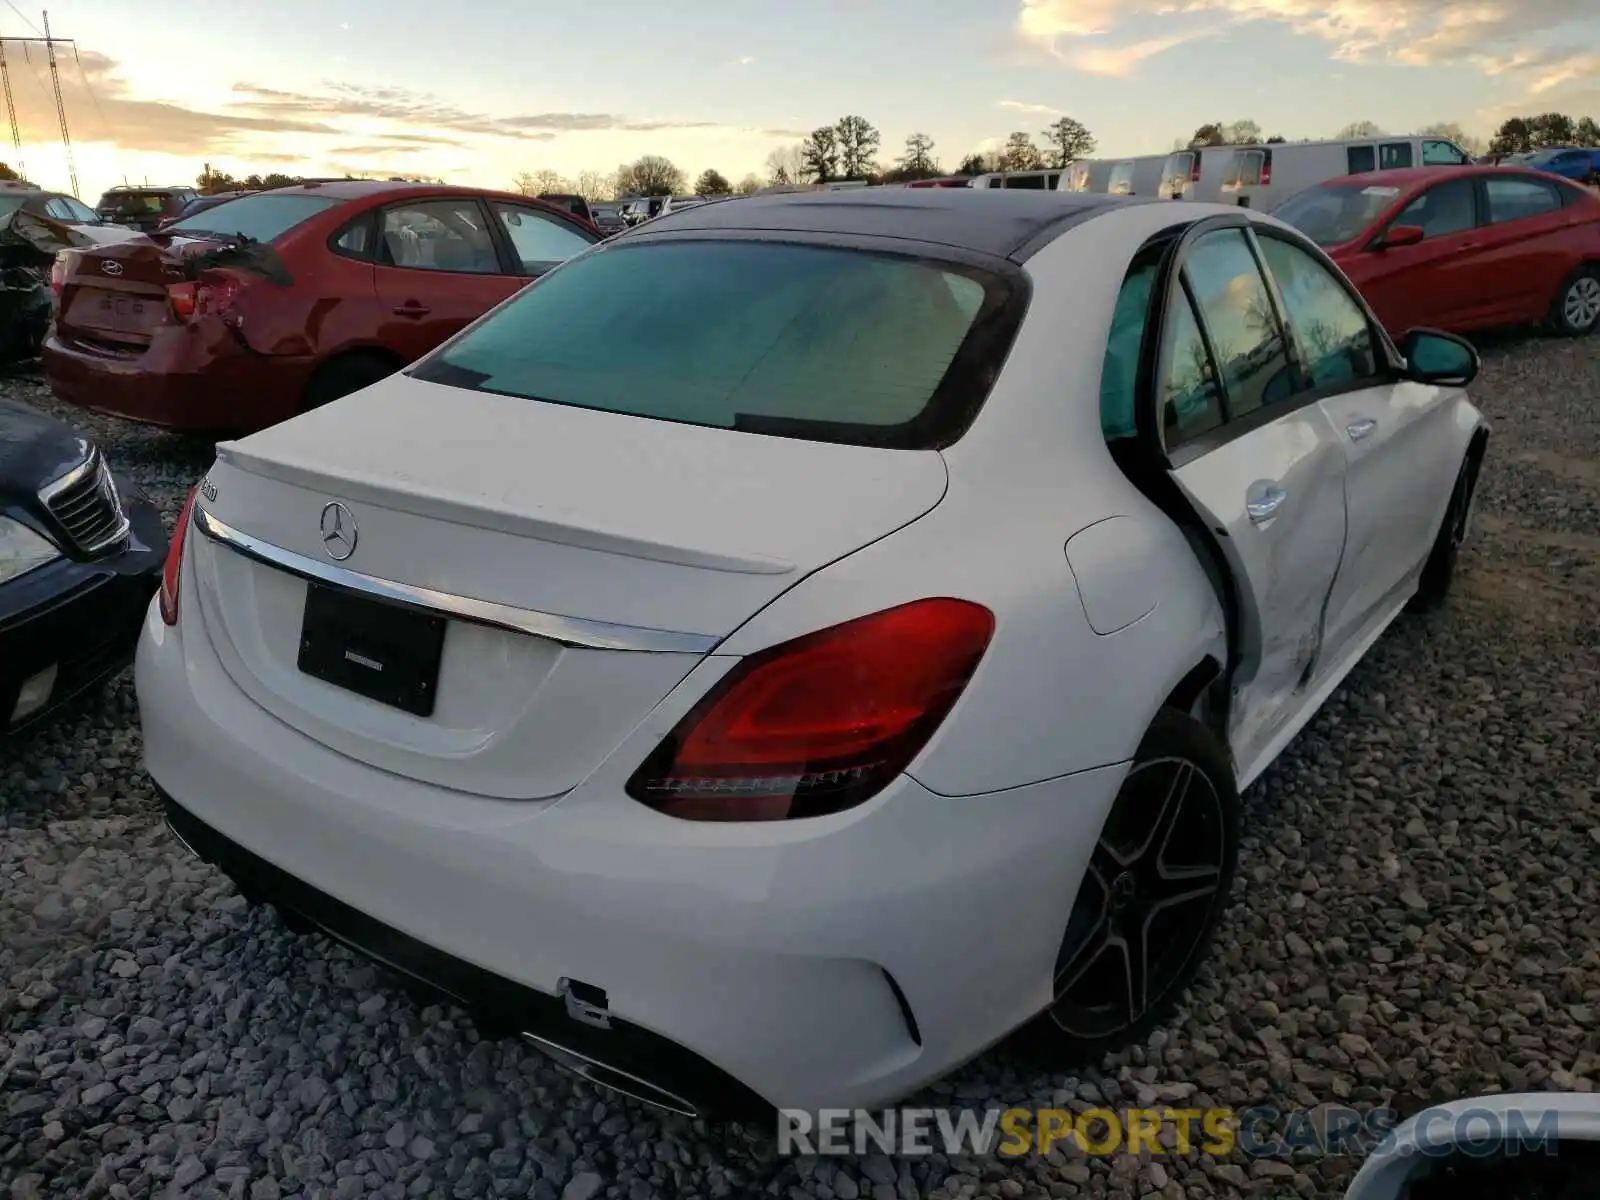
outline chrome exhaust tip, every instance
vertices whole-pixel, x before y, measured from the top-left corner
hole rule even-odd
[[[694,1105],[673,1093],[633,1074],[574,1051],[533,1033],[523,1031],[520,1036],[547,1056],[561,1068],[584,1079],[656,1108],[691,1118],[697,1118],[701,1115]]]

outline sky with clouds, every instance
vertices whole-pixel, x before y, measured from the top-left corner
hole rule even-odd
[[[1595,0],[808,0],[610,0],[604,5],[478,0],[451,5],[429,0],[53,0],[52,31],[77,43],[58,52],[81,194],[90,199],[115,181],[190,181],[206,162],[228,171],[439,175],[453,181],[505,187],[520,170],[606,171],[645,152],[665,154],[693,175],[710,166],[736,180],[803,131],[855,112],[879,126],[887,163],[912,131],[929,133],[945,166],[1017,129],[1037,132],[1062,112],[1086,122],[1107,154],[1158,153],[1205,121],[1251,119],[1287,138],[1327,136],[1349,121],[1371,119],[1392,132],[1448,120],[1484,135],[1509,114],[1556,110],[1600,118],[1600,4]],[[7,40],[6,55],[24,144],[20,157],[31,179],[64,189],[68,177],[42,48]],[[36,37],[43,20],[28,0],[0,0],[0,37]]]

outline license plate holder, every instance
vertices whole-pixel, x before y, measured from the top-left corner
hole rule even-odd
[[[300,671],[335,686],[419,717],[430,717],[434,711],[447,618],[371,598],[340,588],[308,582],[297,662]]]

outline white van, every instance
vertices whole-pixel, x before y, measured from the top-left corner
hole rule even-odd
[[[1057,190],[1062,174],[1061,168],[1005,172],[993,172],[973,177],[967,186],[975,188],[994,188],[1044,190]]]
[[[1111,172],[1115,164],[1115,160],[1080,160],[1069,165],[1062,174],[1057,190],[1094,194],[1106,194]]]
[[[1471,164],[1472,158],[1461,147],[1441,137],[1402,136],[1234,147],[1223,175],[1220,200],[1269,212],[1287,198],[1307,188],[1339,176],[1418,166],[1454,166]]]
[[[1167,155],[1152,155],[1127,159],[1114,162],[1108,177],[1106,191],[1111,195],[1153,196],[1158,194],[1167,159]]]
[[[1174,152],[1166,158],[1158,194],[1163,197],[1178,200],[1217,202],[1220,198],[1224,175],[1231,161],[1236,147],[1196,147]]]

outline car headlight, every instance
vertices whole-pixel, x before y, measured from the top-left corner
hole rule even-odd
[[[31,529],[12,519],[0,517],[0,585],[62,556],[55,545]]]

